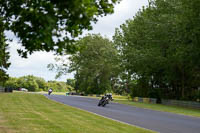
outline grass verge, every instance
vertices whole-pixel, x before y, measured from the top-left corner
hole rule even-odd
[[[0,96],[0,132],[3,133],[17,133],[15,132],[24,133],[82,133],[151,133],[151,131],[136,127],[121,123],[108,119],[78,109],[68,106],[49,100],[42,95],[35,94],[19,93],[6,94],[1,93]]]
[[[135,102],[128,100],[116,100],[113,102],[122,103],[120,104],[125,104],[141,108],[149,109],[158,111],[167,112],[178,114],[190,116],[196,117],[200,117],[200,109],[195,109],[183,107],[175,106],[171,106],[159,104],[153,104],[143,103]]]

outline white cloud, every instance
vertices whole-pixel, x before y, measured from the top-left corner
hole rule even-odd
[[[9,50],[11,54],[11,58],[10,59],[11,65],[8,71],[9,75],[14,77],[18,77],[26,75],[34,75],[36,76],[45,78],[47,80],[55,80],[55,77],[56,73],[48,70],[47,65],[51,63],[55,63],[54,57],[55,58],[54,54],[52,52],[46,53],[48,52],[36,52],[28,57],[27,59],[23,58],[20,57],[16,51],[20,46],[16,41],[12,41],[14,42],[10,43],[10,48]],[[62,78],[57,80],[59,80],[66,81],[66,78],[73,78],[73,74],[69,74],[69,75],[61,77]]]
[[[95,23],[93,26],[93,30],[85,33],[101,33],[104,37],[105,35],[107,36],[111,39],[114,34],[115,30],[115,28],[119,28],[120,25],[124,23],[125,23],[126,20],[131,19],[132,19],[135,14],[136,14],[138,10],[142,8],[142,6],[144,6],[148,5],[148,0],[122,0],[121,3],[115,6],[115,12],[114,14],[105,16],[106,17],[99,18],[99,20],[96,25]]]
[[[20,46],[17,42],[17,40],[11,32],[7,32],[6,34],[10,39],[14,39],[14,40],[10,45],[10,50],[9,50],[11,54],[10,62],[12,63],[8,71],[9,75],[13,77],[17,77],[27,75],[33,75],[45,78],[47,80],[54,80],[56,73],[48,70],[47,65],[50,63],[55,63],[54,58],[55,57],[52,52],[46,53],[48,52],[36,52],[28,57],[28,59],[24,59],[18,56],[16,49],[20,47]],[[148,4],[148,0],[122,0],[121,4],[116,5],[114,14],[99,18],[99,20],[96,25],[95,23],[93,26],[93,30],[88,32],[85,32],[84,35],[88,33],[99,33],[105,36],[105,35],[111,39],[114,34],[116,28],[123,24],[127,19],[131,19],[139,9]],[[66,81],[66,78],[72,78],[74,74],[70,74],[65,76],[58,80]]]

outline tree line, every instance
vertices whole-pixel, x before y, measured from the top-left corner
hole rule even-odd
[[[200,64],[199,60],[200,54],[200,24],[199,26],[200,1],[196,0],[192,1],[188,0],[153,0],[147,8],[144,8],[137,13],[132,20],[128,20],[115,32],[114,41],[120,52],[125,67],[124,69],[127,73],[129,78],[128,81],[131,86],[132,84],[132,96],[137,96],[163,98],[175,99],[194,100],[200,97]],[[136,79],[137,83],[131,83],[132,79]]]
[[[150,97],[161,99],[161,98],[172,99],[195,100],[200,98],[200,39],[200,25],[199,20],[200,8],[200,1],[196,0],[151,0],[148,7],[143,7],[133,18],[128,20],[118,28],[117,27],[112,41],[98,34],[90,34],[80,39],[76,42],[77,52],[69,57],[70,65],[66,67],[66,63],[60,66],[51,65],[51,68],[55,67],[58,72],[62,71],[70,72],[74,71],[76,80],[75,89],[80,92],[101,94],[110,91],[121,94],[130,94],[131,96]]]
[[[45,81],[43,78],[34,76],[33,75],[29,75],[27,76],[23,76],[18,78],[12,77],[11,77],[6,81],[4,85],[6,88],[10,88],[14,90],[19,90],[19,88],[25,88],[29,91],[35,92],[36,91],[48,91],[51,87],[54,92],[60,92],[73,91],[73,81],[72,79],[68,79],[67,82],[57,81]]]

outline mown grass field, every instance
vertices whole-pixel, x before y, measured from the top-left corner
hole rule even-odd
[[[17,93],[8,94],[4,93],[0,93],[0,133],[150,133],[151,131],[121,123],[108,119],[78,109],[68,106],[52,101],[48,99],[42,95],[37,94]]]

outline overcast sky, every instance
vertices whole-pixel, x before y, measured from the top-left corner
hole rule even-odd
[[[10,45],[10,49],[9,49],[11,56],[10,60],[11,64],[10,69],[9,67],[8,74],[12,77],[18,77],[28,75],[32,75],[44,78],[46,81],[49,80],[55,80],[55,77],[56,73],[48,70],[47,65],[50,63],[55,63],[53,53],[41,52],[36,52],[28,57],[28,59],[24,59],[18,56],[16,49],[20,47],[21,46],[17,43],[17,39],[10,33],[6,33],[9,38],[13,38],[14,40]],[[136,12],[144,6],[148,5],[148,0],[121,0],[123,1],[119,4],[115,6],[115,13],[111,15],[105,16],[101,18],[99,18],[99,21],[94,25],[93,26],[93,30],[89,32],[85,32],[84,34],[91,33],[99,33],[104,36],[106,36],[111,39],[114,34],[115,30],[115,28],[117,28],[122,24],[128,19],[132,19]],[[59,79],[56,80],[60,81],[66,81],[67,78],[73,78],[73,74],[69,74],[64,76],[63,76]]]

